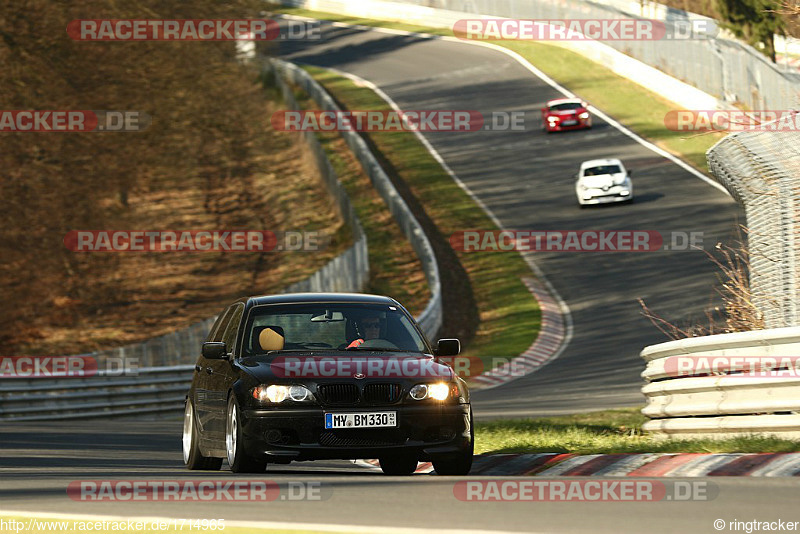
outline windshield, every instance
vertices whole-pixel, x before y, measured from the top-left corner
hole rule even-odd
[[[343,351],[362,350],[427,352],[425,342],[408,317],[398,307],[389,305],[339,304],[298,304],[296,305],[266,306],[255,307],[251,311],[245,327],[243,349],[243,356],[263,354],[270,350],[293,350],[330,349]],[[262,333],[266,328],[284,338],[276,345],[265,342]],[[275,339],[274,334],[268,332],[266,334]]]
[[[553,105],[548,108],[552,111],[562,111],[575,110],[579,109],[583,107],[581,103],[573,102],[563,103]]]
[[[588,168],[584,170],[584,176],[595,176],[612,174],[621,173],[622,171],[619,165],[602,165],[599,166]]]

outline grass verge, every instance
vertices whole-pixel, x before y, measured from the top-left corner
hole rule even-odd
[[[466,273],[475,299],[479,322],[474,336],[463,352],[464,356],[481,359],[484,366],[491,365],[493,357],[508,358],[515,357],[528,348],[539,332],[541,317],[537,302],[521,281],[522,277],[532,276],[527,264],[517,252],[498,254],[475,254],[455,252]],[[412,132],[372,132],[367,137],[379,156],[408,189],[434,225],[440,239],[447,243],[450,235],[463,229],[478,228],[492,230],[497,228],[480,207],[454,182]],[[391,110],[390,106],[370,89],[358,86],[350,80],[324,69],[308,67],[308,71],[325,87],[342,106],[351,109]]]
[[[574,415],[531,419],[500,420],[476,424],[476,454],[553,452],[582,454],[637,453],[655,452],[660,453],[731,453],[800,452],[800,442],[768,437],[757,436],[720,439],[665,440],[643,434],[641,426],[648,419],[640,413],[640,408],[627,408]]]
[[[525,41],[497,41],[493,43],[518,53],[528,61],[560,84],[656,145],[682,159],[702,172],[708,174],[705,152],[726,134],[722,133],[689,136],[683,132],[677,132],[667,129],[664,124],[664,117],[668,111],[676,109],[676,105],[635,83],[615,74],[609,69],[576,53],[555,45]],[[452,30],[407,24],[400,22],[361,18],[296,8],[272,7],[277,12],[350,24],[393,29],[444,36],[452,36]]]

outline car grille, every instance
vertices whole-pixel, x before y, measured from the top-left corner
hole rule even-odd
[[[359,400],[359,395],[358,386],[351,384],[327,384],[318,387],[318,391],[323,401],[328,404],[356,404]]]
[[[397,384],[385,383],[387,384],[369,384],[365,385],[361,394],[357,385],[353,384],[327,384],[318,386],[318,393],[323,403],[333,405],[351,405],[358,404],[362,399],[365,404],[377,405],[380,404],[392,404],[400,401],[401,390],[401,386]]]
[[[395,445],[402,444],[405,440],[378,440],[373,438],[358,436],[352,436],[344,437],[331,432],[324,432],[320,434],[319,442],[321,446],[336,447],[358,447],[381,446]]]
[[[364,387],[363,394],[364,401],[371,404],[390,404],[398,401],[400,396],[400,385],[396,384],[369,384]]]

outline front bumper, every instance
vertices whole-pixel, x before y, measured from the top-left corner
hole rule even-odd
[[[260,457],[266,456],[275,460],[351,459],[378,457],[382,455],[411,454],[424,462],[439,456],[455,453],[470,446],[471,438],[468,404],[428,406],[396,405],[367,408],[324,408],[319,406],[287,409],[253,409],[244,411],[242,425],[245,449],[251,456]],[[371,412],[377,411],[397,411],[397,428],[329,429],[324,429],[324,412],[342,413]]]
[[[551,132],[574,130],[583,129],[591,127],[591,119],[578,119],[576,124],[568,125],[563,125],[563,122],[552,123],[548,121],[545,122],[547,130]]]
[[[601,190],[576,191],[578,200],[581,205],[592,205],[619,202],[625,202],[633,199],[633,191],[631,187],[625,188],[618,186],[613,189],[606,192]],[[622,194],[623,191],[627,191],[627,194]]]

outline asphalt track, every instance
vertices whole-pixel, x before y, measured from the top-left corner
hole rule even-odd
[[[508,230],[653,230],[661,232],[704,232],[703,246],[710,251],[718,241],[733,243],[738,225],[744,223],[743,213],[730,197],[596,117],[592,130],[543,134],[538,111],[546,101],[562,95],[511,57],[490,49],[456,42],[325,25],[320,41],[282,41],[280,57],[287,60],[338,69],[373,82],[404,110],[477,110],[491,117],[491,112],[525,112],[525,131],[430,132],[424,135],[447,164]],[[643,404],[640,374],[644,366],[638,355],[644,346],[668,340],[642,314],[636,298],[642,298],[655,312],[679,325],[704,319],[703,310],[711,303],[719,272],[703,250],[646,252],[538,252],[530,254],[571,310],[575,335],[561,356],[542,370],[504,386],[475,394],[475,416],[481,418],[532,416]],[[618,156],[633,173],[635,201],[632,205],[610,205],[581,210],[576,205],[573,176],[582,160]]]
[[[392,478],[347,462],[319,462],[270,467],[266,475],[232,475],[224,465],[222,472],[188,472],[183,468],[180,450],[180,420],[165,422],[94,422],[10,425],[0,431],[0,511],[14,510],[101,516],[158,517],[239,521],[308,523],[323,525],[350,525],[374,527],[416,528],[418,533],[447,529],[522,532],[714,532],[712,524],[715,519],[748,521],[799,520],[795,504],[800,493],[795,479],[707,478],[711,500],[687,502],[464,502],[454,498],[453,485],[461,478],[424,475]],[[320,483],[322,500],[293,500],[217,502],[92,502],[71,499],[65,491],[70,482],[89,480],[274,480],[281,488],[281,495],[288,495],[287,483]],[[472,480],[496,480],[504,477],[468,477]]]
[[[180,420],[156,422],[95,421],[8,425],[0,430],[0,509],[99,515],[150,516],[418,528],[433,532],[443,529],[477,529],[522,532],[716,532],[712,521],[795,520],[798,489],[795,479],[751,479],[718,477],[704,480],[717,485],[719,495],[711,501],[686,502],[504,503],[459,501],[453,494],[454,477],[388,477],[344,461],[272,467],[264,477],[284,485],[292,481],[321,482],[328,498],[321,501],[227,502],[75,502],[65,494],[68,483],[78,480],[144,480],[233,479],[229,472],[191,474],[183,469],[180,453]],[[546,230],[625,229],[704,231],[707,246],[733,234],[740,211],[727,196],[638,144],[599,119],[592,131],[543,135],[536,121],[526,132],[496,131],[426,135],[448,164],[507,228]],[[703,252],[663,252],[655,253],[537,253],[534,259],[571,309],[575,336],[561,357],[537,373],[475,396],[475,414],[481,418],[563,413],[642,403],[639,350],[664,338],[640,315],[636,297],[641,297],[663,315],[676,321],[700,316],[711,295],[717,272]],[[485,112],[526,110],[535,117],[544,101],[559,94],[509,57],[487,49],[408,36],[326,27],[323,41],[285,46],[281,54],[287,59],[337,68],[373,81],[405,109],[473,109]],[[630,205],[578,211],[570,180],[581,160],[604,156],[618,156],[633,170],[637,201]]]

